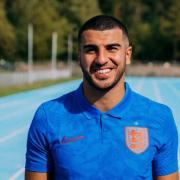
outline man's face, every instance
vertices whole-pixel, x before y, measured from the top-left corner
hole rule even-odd
[[[85,83],[101,91],[110,89],[119,83],[124,74],[126,65],[130,63],[132,48],[128,45],[128,41],[124,36],[122,30],[118,28],[107,30],[102,31],[92,30],[87,30],[83,32],[79,52],[79,60],[80,64],[83,74]]]

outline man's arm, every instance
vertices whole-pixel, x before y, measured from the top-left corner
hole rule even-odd
[[[178,172],[178,134],[177,129],[174,118],[173,117],[172,111],[167,107],[165,106],[163,110],[162,108],[163,118],[162,116],[161,118],[165,120],[160,123],[163,125],[164,125],[161,137],[160,138],[162,141],[161,146],[159,146],[153,160],[153,173],[156,180],[179,180],[178,177],[179,177]]]
[[[48,177],[50,173],[46,173],[51,171],[52,161],[49,151],[48,146],[49,146],[47,138],[47,125],[46,116],[43,105],[41,105],[38,109],[35,114],[28,133],[27,146],[26,156],[25,173],[25,180],[47,180],[51,179],[49,178]]]
[[[25,180],[50,180],[49,174],[47,173],[32,172],[26,171],[25,174]]]
[[[163,176],[159,176],[154,179],[159,180],[179,180],[179,173],[177,172],[175,173],[173,173],[169,175]]]

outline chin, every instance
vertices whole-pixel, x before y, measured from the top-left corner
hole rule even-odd
[[[83,73],[83,78],[85,82],[87,85],[88,86],[94,89],[94,90],[98,90],[101,91],[106,92],[110,90],[116,86],[118,86],[119,83],[120,85],[121,80],[123,77],[123,75],[124,71],[123,71],[120,73],[110,77],[106,79],[98,79],[92,74],[91,74],[85,70],[86,69],[81,68]]]
[[[115,81],[101,80],[96,81],[98,80],[93,80],[93,78],[91,82],[88,82],[90,86],[97,90],[102,91],[107,91],[115,87],[119,82],[120,81],[117,81],[113,80]]]

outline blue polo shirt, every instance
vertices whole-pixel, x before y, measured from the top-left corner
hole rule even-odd
[[[167,175],[178,171],[177,154],[177,131],[171,111],[167,106],[154,102],[132,91],[127,83],[125,85],[125,96],[119,104],[107,112],[102,112],[88,102],[83,93],[82,83],[78,89],[59,98],[42,104],[38,109],[35,115],[30,128],[28,136],[26,159],[26,171],[47,172],[54,174],[54,179],[59,180],[111,180],[142,180],[140,179],[152,180],[154,176]]]

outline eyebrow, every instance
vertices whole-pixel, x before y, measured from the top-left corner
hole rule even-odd
[[[94,44],[89,44],[82,46],[82,50],[85,51],[93,51],[91,50],[95,51],[98,51],[98,47]]]
[[[93,44],[86,44],[88,45],[84,45],[83,48],[84,49],[93,48],[97,48],[97,45]],[[107,47],[112,47],[113,46],[120,47],[122,46],[118,43],[113,43],[105,45]]]
[[[117,46],[115,47],[120,47],[122,46],[118,43],[113,43],[105,45],[108,47]]]
[[[83,46],[84,49],[98,47],[96,45],[92,44],[88,44]]]

